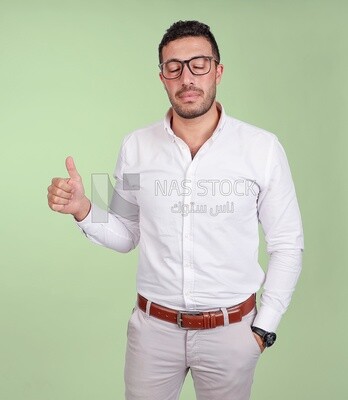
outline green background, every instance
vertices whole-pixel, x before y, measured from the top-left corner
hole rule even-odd
[[[47,207],[46,190],[53,176],[66,176],[64,162],[66,155],[73,155],[90,194],[90,174],[100,172],[112,174],[121,141],[126,133],[162,118],[169,104],[158,76],[157,46],[166,28],[177,19],[198,19],[210,25],[220,46],[225,73],[217,94],[228,114],[276,133],[286,150],[295,182],[305,230],[305,247],[303,271],[291,305],[278,330],[279,340],[276,346],[263,354],[257,367],[252,399],[262,400],[313,399],[346,399],[347,323],[346,293],[347,269],[347,187],[346,180],[348,35],[345,27],[348,9],[347,1],[195,0],[64,1],[0,0],[0,86],[1,182],[0,400],[112,400],[124,398],[123,368],[127,321],[135,299],[135,272],[137,253],[119,254],[92,244],[77,229],[71,217],[54,213]],[[188,377],[181,396],[182,400],[194,399],[192,380]],[[268,261],[263,253],[259,259],[264,266]]]

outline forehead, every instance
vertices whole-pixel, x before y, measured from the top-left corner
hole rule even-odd
[[[202,37],[186,37],[171,41],[167,45],[163,47],[162,52],[162,57],[163,61],[170,59],[176,58],[181,60],[188,59],[195,56],[201,55],[212,56],[212,48],[210,42],[206,38]]]

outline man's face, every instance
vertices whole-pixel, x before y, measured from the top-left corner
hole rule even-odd
[[[198,117],[205,114],[212,106],[215,100],[216,94],[216,85],[220,82],[223,70],[223,65],[217,65],[212,59],[210,72],[205,75],[193,75],[185,63],[181,76],[172,80],[166,80],[160,72],[160,76],[168,95],[170,101],[175,112],[182,118],[190,119]],[[174,59],[183,61],[198,56],[213,56],[211,45],[208,40],[203,37],[186,37],[169,42],[162,50],[162,58],[163,62]]]

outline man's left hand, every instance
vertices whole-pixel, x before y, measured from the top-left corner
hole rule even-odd
[[[260,348],[261,352],[261,353],[265,350],[265,346],[261,337],[255,333],[253,332],[255,339],[257,342]]]

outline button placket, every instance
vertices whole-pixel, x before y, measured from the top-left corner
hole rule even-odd
[[[184,203],[188,208],[189,212],[182,216],[183,220],[182,245],[183,251],[183,290],[185,303],[188,308],[195,308],[194,291],[194,279],[193,256],[193,252],[192,229],[194,218],[194,208],[193,197],[194,199],[194,185],[195,179],[194,172],[196,161],[193,159],[188,168],[185,177],[187,185],[190,189],[190,194],[184,197]],[[193,204],[193,210],[189,209]]]

